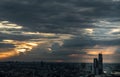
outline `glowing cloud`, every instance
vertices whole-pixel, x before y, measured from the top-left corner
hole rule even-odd
[[[8,21],[1,21],[0,24],[0,29],[22,29],[23,27],[16,24],[13,24]]]
[[[43,45],[41,44],[45,44],[47,45],[43,48],[45,49],[49,52],[52,52],[53,48],[52,50],[52,46],[54,43],[58,43],[60,47],[61,46],[63,45],[63,41],[67,39],[72,39],[70,38],[74,36],[73,35],[67,34],[63,34],[47,33],[39,32],[25,31],[23,26],[22,26],[15,24],[11,23],[8,21],[1,21],[0,24],[0,31],[2,34],[15,35],[28,36],[35,36],[32,38],[28,40],[18,41],[20,40],[6,39],[5,38],[1,41],[0,42],[0,43],[9,44],[15,45],[13,46],[15,47],[10,49],[8,48],[0,48],[0,59],[11,58],[9,57],[17,56],[22,53],[26,54],[24,53],[31,51],[38,46]],[[52,39],[49,39],[49,37],[51,38],[52,36]],[[37,37],[37,38],[34,39],[34,37]]]
[[[88,28],[86,28],[85,30],[84,28],[85,34],[92,35],[94,31],[94,29]]]
[[[110,34],[118,32],[120,32],[120,29],[113,29],[108,33]]]
[[[18,53],[16,52],[13,51],[15,50],[12,50],[8,51],[0,52],[0,59],[4,59],[7,58],[18,55]]]
[[[100,47],[97,46],[96,48],[96,46],[92,49],[85,49],[86,53],[92,55],[96,55],[100,53],[104,54],[105,55],[112,55],[116,53],[116,50],[119,48],[116,46],[105,47],[99,46]]]
[[[3,43],[10,44],[12,44],[16,47],[10,50],[9,49],[7,50],[1,49],[0,55],[0,59],[8,58],[14,56],[19,55],[21,53],[25,53],[32,50],[34,48],[38,46],[39,43],[40,45],[40,42],[36,42],[22,41],[8,40],[10,39],[6,40],[3,40]]]

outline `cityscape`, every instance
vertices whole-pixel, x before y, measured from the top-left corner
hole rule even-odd
[[[98,59],[96,58],[92,59],[94,60],[93,63],[71,63],[55,62],[42,62],[44,61],[38,62],[10,62],[12,61],[6,62],[1,62],[0,65],[0,77],[120,77],[120,64],[118,63],[113,64],[111,63],[103,63],[103,59],[102,54],[98,54]]]
[[[0,77],[120,77],[120,0],[0,0]]]

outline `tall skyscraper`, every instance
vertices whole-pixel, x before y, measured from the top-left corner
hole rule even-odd
[[[103,74],[103,60],[101,52],[98,56],[98,64],[99,62],[98,69],[99,67],[98,71],[99,69],[99,74]]]
[[[98,69],[98,59],[96,58],[94,58],[93,69],[94,74],[97,75],[99,74]]]
[[[98,58],[94,58],[93,69],[94,74],[97,75],[103,74],[103,58],[101,52],[99,55],[98,53]]]

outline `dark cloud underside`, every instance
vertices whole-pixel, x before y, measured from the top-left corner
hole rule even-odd
[[[26,55],[21,54],[20,56],[16,56],[11,58],[13,60],[23,60],[23,59],[32,61],[33,59],[40,60],[54,61],[59,60],[68,61],[72,61],[74,60],[79,62],[83,60],[87,55],[89,56],[85,50],[86,49],[96,49],[96,45],[98,49],[102,47],[113,47],[112,49],[116,52],[114,53],[119,53],[120,47],[120,21],[120,13],[119,15],[120,9],[120,1],[112,0],[60,0],[0,0],[0,48],[14,48],[18,47],[18,49],[20,49],[19,44],[23,46],[25,43],[25,47],[29,46],[31,47],[37,45],[35,44],[39,45],[30,51],[34,51],[26,54]],[[23,48],[20,51],[28,50],[29,49]],[[80,59],[79,55],[83,55]],[[15,23],[11,25],[11,23]],[[114,57],[115,59],[118,57]],[[31,44],[32,41],[32,46]]]

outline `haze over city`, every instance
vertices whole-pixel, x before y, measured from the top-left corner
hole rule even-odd
[[[120,63],[119,56],[120,58],[120,9],[120,1],[118,0],[0,0],[0,61],[37,61],[58,62],[87,62],[85,63],[93,62],[93,58],[97,57],[98,53],[102,53],[104,58],[104,62],[109,63]]]

